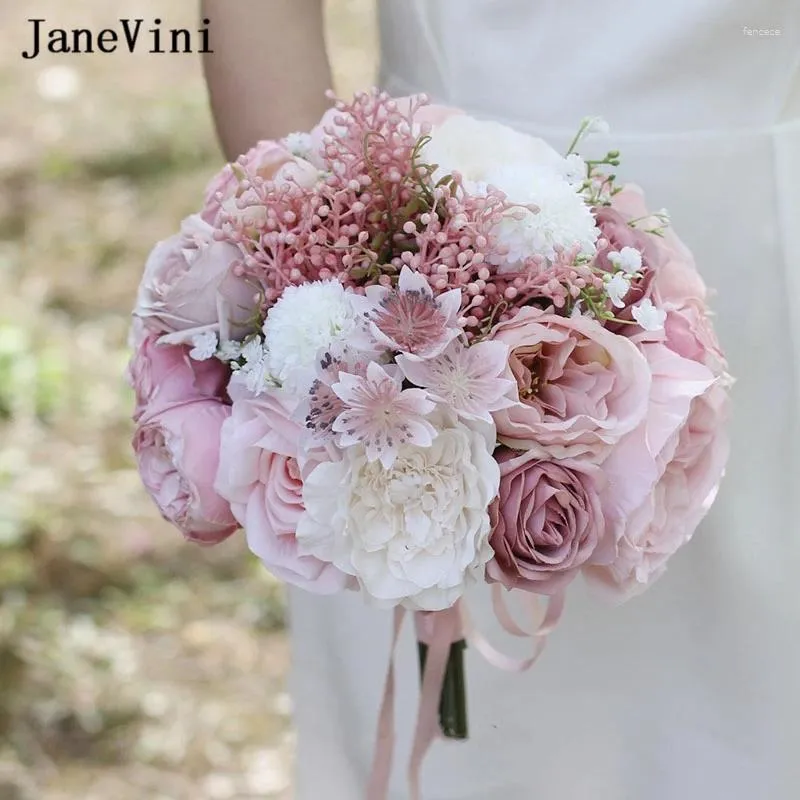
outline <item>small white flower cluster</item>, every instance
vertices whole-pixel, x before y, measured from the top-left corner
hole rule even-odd
[[[312,150],[312,139],[309,133],[303,132],[294,132],[287,135],[281,142],[285,148],[291,152],[294,156],[307,159]]]
[[[627,246],[618,251],[608,252],[607,259],[617,269],[612,273],[607,273],[604,277],[606,293],[614,308],[623,308],[625,304],[624,299],[630,290],[632,281],[641,277],[642,257],[640,250]],[[645,298],[638,305],[631,308],[631,312],[634,318],[643,329],[649,331],[662,330],[666,317],[666,312],[656,307],[649,298]]]
[[[639,271],[642,266],[642,257],[639,251],[631,247],[623,247],[621,251],[613,251],[608,253],[607,257],[609,261],[616,269],[613,273],[607,273],[604,277],[606,292],[614,308],[624,308],[624,298],[630,290],[632,281],[640,276]]]

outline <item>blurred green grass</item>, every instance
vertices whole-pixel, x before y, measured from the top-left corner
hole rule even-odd
[[[160,518],[140,486],[130,451],[132,397],[122,378],[127,356],[128,315],[147,252],[198,205],[207,178],[222,163],[212,129],[199,60],[192,56],[46,56],[29,63],[18,56],[28,39],[26,18],[43,17],[54,25],[104,27],[118,11],[100,0],[70,5],[54,0],[0,6],[0,106],[4,111],[0,136],[0,432],[0,796],[3,800],[212,799],[290,796],[288,765],[292,748],[284,679],[289,654],[282,632],[282,594],[237,539],[210,550],[187,545]],[[329,0],[326,13],[337,87],[342,94],[370,84],[374,68],[374,12],[372,0]],[[127,16],[162,17],[177,25],[192,25],[196,4],[179,0],[130,0],[125,9]]]

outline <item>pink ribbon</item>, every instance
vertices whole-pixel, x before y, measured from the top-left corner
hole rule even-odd
[[[560,592],[548,598],[546,610],[541,620],[540,597],[532,594],[521,593],[524,606],[532,621],[532,632],[520,627],[513,618],[505,602],[503,587],[499,584],[492,584],[492,600],[494,613],[502,628],[512,636],[531,639],[533,643],[533,652],[529,657],[521,659],[511,657],[497,650],[476,628],[465,605],[461,609],[467,641],[491,664],[502,670],[512,672],[522,672],[527,670],[537,661],[544,649],[549,634],[555,629],[563,613],[565,598],[564,593]]]
[[[402,606],[396,606],[394,612],[393,635],[389,662],[379,716],[376,747],[374,751],[372,768],[366,796],[367,800],[385,800],[388,792],[395,738],[394,722],[395,666],[395,653],[406,611]]]
[[[549,598],[542,619],[537,596],[525,594],[523,600],[532,619],[532,632],[517,624],[506,605],[501,585],[495,583],[492,587],[493,610],[502,628],[512,636],[533,639],[533,653],[525,659],[513,659],[494,648],[475,626],[464,603],[459,600],[452,608],[438,612],[416,612],[415,625],[418,639],[428,646],[411,756],[408,768],[410,800],[420,800],[420,774],[423,761],[434,739],[439,735],[438,708],[451,644],[464,637],[493,665],[506,671],[521,672],[530,668],[542,653],[548,636],[559,622],[564,606],[564,593],[559,593]],[[406,610],[398,606],[394,613],[394,627],[390,658],[379,715],[377,740],[366,800],[387,800],[394,747],[395,654]]]

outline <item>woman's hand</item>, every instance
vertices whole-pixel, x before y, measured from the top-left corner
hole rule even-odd
[[[215,52],[204,56],[204,67],[216,129],[226,157],[233,160],[261,139],[279,138],[293,131],[311,129],[329,105],[324,93],[331,88],[331,73],[325,46],[322,0],[201,0],[201,14],[209,19],[210,47]]]

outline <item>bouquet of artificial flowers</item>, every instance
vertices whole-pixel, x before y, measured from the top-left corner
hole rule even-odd
[[[723,429],[730,382],[706,307],[706,290],[690,254],[669,227],[667,212],[648,212],[640,189],[615,183],[619,152],[585,162],[576,151],[601,121],[585,119],[565,156],[540,140],[417,97],[397,99],[373,91],[336,104],[313,131],[259,144],[212,179],[201,212],[184,221],[178,234],[155,247],[147,263],[134,314],[131,377],[136,393],[134,445],[143,481],[162,512],[191,541],[214,545],[243,527],[250,548],[276,576],[315,593],[361,590],[366,602],[415,611],[424,678],[419,733],[435,713],[446,736],[465,737],[462,595],[471,581],[549,598],[545,629],[555,623],[569,583],[581,573],[604,593],[624,598],[645,589],[692,534],[715,497],[728,451]],[[513,632],[515,623],[501,610],[500,619]]]

